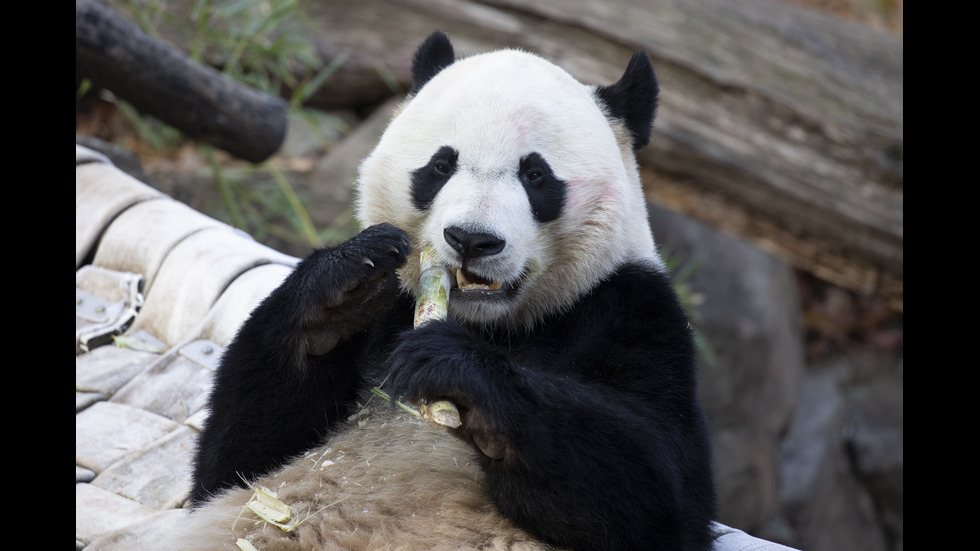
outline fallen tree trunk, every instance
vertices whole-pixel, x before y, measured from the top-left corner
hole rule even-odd
[[[766,0],[702,0],[695,2],[644,2],[619,1],[619,11],[607,9],[613,4],[547,0],[536,3],[547,16],[591,29],[598,34],[648,50],[666,83],[653,147],[640,153],[641,164],[651,173],[649,193],[653,199],[741,235],[748,236],[767,249],[835,283],[869,294],[878,294],[902,309],[903,237],[903,55],[902,40],[777,2]]]
[[[633,51],[644,48],[650,55],[661,84],[661,102],[651,144],[639,153],[649,199],[743,237],[799,267],[837,285],[886,300],[894,309],[903,310],[903,40],[776,0],[478,0],[305,0],[299,4],[311,25],[317,50],[328,61],[342,54],[348,59],[308,103],[324,109],[369,107],[392,95],[391,82],[397,81],[405,92],[410,85],[410,64],[415,47],[434,29],[447,31],[460,56],[503,47],[523,47],[552,60],[586,83],[607,84],[618,79]]]
[[[326,56],[341,50],[352,56],[345,70],[361,75],[360,85],[366,98],[371,79],[384,86],[376,71],[381,63],[407,87],[412,49],[433,29],[446,30],[461,55],[507,46],[524,47],[550,58],[587,83],[615,82],[635,49],[649,52],[661,83],[661,100],[652,145],[639,153],[650,199],[737,234],[825,280],[862,293],[882,297],[898,310],[903,309],[903,40],[774,0],[537,0],[427,1],[417,0],[366,0],[357,2],[306,2],[303,7],[322,31],[319,47]],[[344,94],[328,84],[322,90],[324,101]]]
[[[176,48],[153,39],[103,4],[93,0],[76,0],[76,78],[89,78],[96,86],[107,89],[139,110],[171,125],[190,137],[204,141],[249,162],[261,162],[278,150],[285,136],[286,120],[286,104],[281,98],[273,97],[224,77],[214,69],[194,62]]]

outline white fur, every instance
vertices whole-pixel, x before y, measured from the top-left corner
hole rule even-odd
[[[627,259],[645,258],[662,267],[647,221],[645,201],[632,148],[621,125],[609,120],[595,99],[594,87],[581,84],[559,67],[533,54],[514,50],[504,50],[460,59],[440,72],[401,108],[370,156],[361,164],[358,184],[357,215],[364,226],[388,221],[410,232],[417,249],[430,242],[451,269],[459,266],[458,257],[442,237],[444,228],[453,224],[501,236],[508,243],[502,253],[479,260],[472,268],[493,279],[512,280],[528,269],[520,301],[466,307],[450,302],[450,314],[462,320],[481,323],[504,322],[513,325],[532,325],[546,315],[566,308]],[[558,177],[567,183],[566,205],[559,219],[542,224],[535,221],[517,173],[520,159],[533,151],[542,155]],[[457,169],[426,213],[413,208],[411,200],[411,172],[425,165],[439,148],[448,144],[459,152]],[[418,258],[411,258],[399,274],[402,286],[414,294],[418,279]]]

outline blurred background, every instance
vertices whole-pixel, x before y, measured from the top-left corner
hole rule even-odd
[[[590,85],[617,81],[634,50],[650,54],[662,89],[653,140],[639,157],[653,230],[699,337],[701,395],[712,430],[721,522],[770,540],[811,551],[900,551],[903,547],[903,6],[902,0],[531,0],[176,0],[76,0],[76,142],[103,152],[128,173],[200,211],[241,228],[262,242],[296,257],[343,240],[357,231],[350,204],[357,163],[370,151],[410,82],[409,70],[414,47],[435,29],[446,31],[460,56],[508,46],[539,52]],[[90,38],[112,34],[115,43]]]

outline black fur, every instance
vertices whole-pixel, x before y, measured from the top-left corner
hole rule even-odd
[[[443,32],[436,31],[427,37],[419,47],[414,56],[411,71],[413,79],[413,85],[409,95],[414,95],[430,80],[443,69],[455,61],[455,56],[453,47],[447,36]]]
[[[299,264],[294,272],[255,309],[224,354],[210,395],[209,414],[199,441],[190,496],[192,505],[200,505],[216,492],[270,472],[290,457],[313,447],[348,411],[365,381],[365,350],[379,353],[367,332],[389,313],[398,293],[395,269],[404,263],[411,244],[407,233],[388,224],[371,227],[337,248],[318,250]]]
[[[612,117],[623,120],[627,129],[632,133],[634,151],[648,144],[651,133],[651,123],[654,118],[658,101],[659,87],[649,58],[645,52],[637,50],[632,57],[623,76],[615,84],[599,87],[597,93],[600,100],[607,106]],[[649,98],[649,101],[636,101],[640,98]]]

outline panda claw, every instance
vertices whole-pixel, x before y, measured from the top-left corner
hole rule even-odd
[[[365,257],[361,259],[362,264],[364,264],[372,268],[376,266],[375,265],[373,261],[369,258]]]

